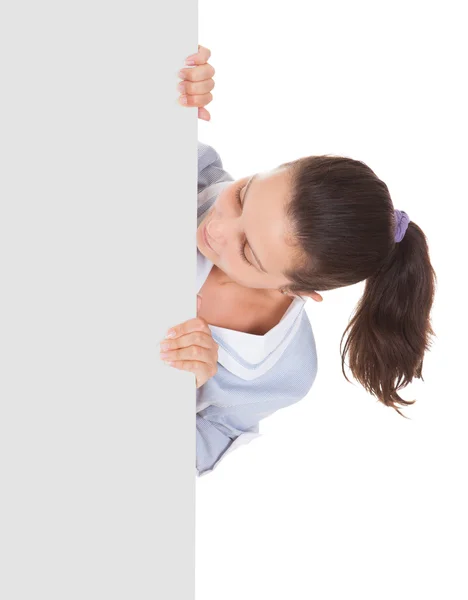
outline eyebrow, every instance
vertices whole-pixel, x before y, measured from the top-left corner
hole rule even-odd
[[[254,257],[261,269],[264,273],[268,274],[266,270],[264,268],[258,257],[255,253],[249,241],[246,236],[246,240]],[[245,189],[243,201],[243,206],[245,206],[245,202],[247,195],[247,193],[252,182],[257,176],[259,174],[254,174],[251,178],[247,184],[247,185]]]

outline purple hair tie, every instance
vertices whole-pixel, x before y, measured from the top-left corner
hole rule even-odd
[[[409,223],[411,222],[409,217],[406,212],[395,209],[395,214],[396,225],[395,234],[395,242],[400,242],[403,238],[406,232]]]

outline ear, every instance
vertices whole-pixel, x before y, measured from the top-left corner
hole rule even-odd
[[[311,298],[312,299],[317,302],[322,302],[323,300],[323,298],[319,293],[315,292],[306,292],[308,293],[303,293],[299,294],[299,295]]]

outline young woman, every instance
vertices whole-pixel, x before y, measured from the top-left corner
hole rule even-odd
[[[364,163],[348,158],[327,155],[305,157],[235,181],[223,167],[221,159],[211,146],[198,142],[198,188],[197,271],[199,299],[197,317],[173,328],[176,336],[166,339],[163,359],[196,375],[197,391],[197,476],[212,471],[228,453],[259,435],[259,420],[304,398],[312,387],[317,371],[317,356],[313,333],[304,306],[307,298],[322,302],[319,292],[365,282],[364,294],[342,338],[349,333],[342,355],[342,373],[347,352],[352,375],[378,400],[402,414],[397,407],[414,403],[402,399],[396,391],[422,375],[423,359],[433,333],[430,320],[436,282],[425,235],[404,211],[395,210],[386,184]],[[205,107],[212,98],[214,68],[207,63],[211,52],[202,46],[194,57],[196,68],[181,71],[189,106],[198,106],[200,118],[210,119]]]

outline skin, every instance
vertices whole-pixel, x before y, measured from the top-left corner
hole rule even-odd
[[[254,290],[266,299],[285,298],[279,291],[291,283],[283,274],[286,269],[295,266],[295,250],[287,241],[290,234],[285,214],[290,190],[289,174],[287,168],[281,168],[259,173],[236,181],[223,189],[197,229],[197,244],[199,251],[216,265],[226,276],[224,280],[248,288],[250,294]],[[322,297],[314,292],[306,295],[320,302]],[[207,234],[209,245],[204,240],[204,230]],[[243,249],[247,262],[242,258],[241,249]],[[240,190],[240,204],[236,196]]]
[[[284,301],[284,296],[279,290],[290,283],[283,275],[284,270],[294,264],[294,249],[287,242],[289,231],[284,212],[291,188],[287,168],[277,168],[240,179],[223,189],[197,229],[197,244],[199,251],[224,273],[221,283],[235,284],[248,289],[248,293],[264,297],[271,307],[271,300]],[[161,346],[160,358],[173,367],[193,372],[196,377],[197,389],[217,373],[218,345],[214,341],[206,320],[198,316],[170,329]],[[183,92],[187,99],[186,105],[179,101],[184,107],[198,107],[198,117],[208,121],[212,118],[204,107],[212,101],[213,77],[215,70],[207,62],[211,55],[210,50],[198,45],[198,53],[186,58],[195,61],[195,66],[180,71],[179,75],[183,80]],[[324,299],[316,292],[299,294],[320,302]],[[202,232],[205,226],[211,248],[205,243]],[[241,245],[250,264],[243,260],[240,253]],[[240,189],[241,207],[236,198],[236,192]],[[201,298],[197,296],[197,315],[200,308]]]
[[[193,60],[195,65],[188,68],[181,69],[178,75],[183,81],[178,85],[178,89],[182,94],[179,98],[179,102],[182,106],[189,107],[198,107],[198,118],[203,120],[210,121],[211,117],[210,113],[204,107],[212,101],[213,95],[210,93],[216,85],[213,79],[216,70],[207,62],[211,55],[210,50],[199,45],[197,53],[188,57],[186,61]],[[186,105],[181,100],[185,97],[187,101]]]

